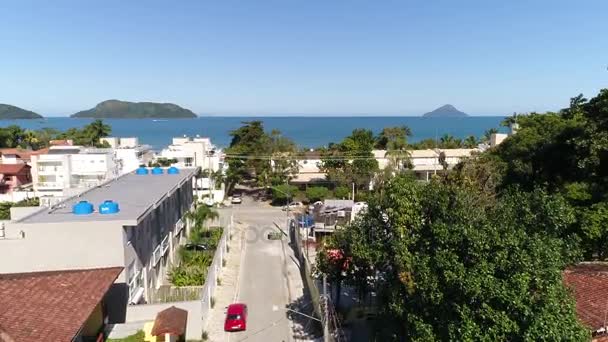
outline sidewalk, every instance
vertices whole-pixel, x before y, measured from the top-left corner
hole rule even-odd
[[[209,318],[205,330],[208,334],[208,341],[220,342],[223,341],[228,341],[228,337],[224,332],[225,308],[230,304],[234,302],[238,285],[239,277],[239,270],[241,262],[241,258],[244,254],[242,249],[245,230],[245,225],[235,221],[232,233],[232,238],[229,242],[229,253],[226,254],[226,266],[222,268],[220,277],[221,281],[221,285],[217,287],[214,297],[215,301],[215,305],[209,312]]]

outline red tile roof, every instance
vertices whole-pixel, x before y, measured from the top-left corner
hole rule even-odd
[[[564,281],[568,287],[572,289],[576,304],[577,315],[579,319],[593,331],[595,331],[607,325],[608,309],[608,263],[581,263],[566,270],[563,275]]]
[[[123,267],[111,268],[27,273],[9,274],[0,274],[0,341],[11,339],[18,342],[51,341],[70,341],[75,336],[121,272]]]
[[[181,336],[185,335],[187,320],[188,312],[185,310],[177,308],[173,306],[160,312],[157,315],[151,332],[153,336],[161,336],[165,334],[169,334],[177,336]]]
[[[22,173],[27,173],[30,168],[30,166],[26,164],[22,163],[17,163],[19,164],[0,164],[0,174],[9,175],[14,175]]]

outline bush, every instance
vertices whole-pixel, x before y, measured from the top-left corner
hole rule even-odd
[[[360,191],[355,194],[355,201],[358,202],[366,202],[370,196],[370,193],[365,191]]]
[[[306,189],[306,196],[310,202],[322,201],[323,200],[328,196],[329,192],[329,191],[326,187],[316,186],[314,187],[310,187]]]
[[[287,204],[288,201],[292,199],[297,195],[298,189],[296,186],[286,184],[282,184],[276,186],[272,188],[273,203],[278,204]]]
[[[350,194],[350,191],[347,187],[343,186],[339,186],[334,189],[334,197],[338,199],[344,199],[349,198]]]

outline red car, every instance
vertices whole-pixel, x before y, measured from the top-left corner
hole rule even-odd
[[[241,331],[246,330],[248,312],[246,304],[239,303],[235,303],[228,306],[224,328],[225,331]]]

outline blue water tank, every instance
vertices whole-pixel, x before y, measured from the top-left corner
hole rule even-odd
[[[143,167],[139,167],[136,171],[136,174],[139,175],[146,175],[148,174],[148,170],[147,168],[142,166]]]
[[[99,213],[102,214],[114,214],[119,212],[119,207],[118,203],[114,202],[111,200],[107,200],[100,204],[99,207]]]
[[[73,204],[72,210],[73,214],[80,215],[85,215],[93,213],[94,209],[93,204],[90,203],[86,201],[81,201],[74,205]]]
[[[152,169],[152,174],[156,175],[163,174],[163,169],[159,167],[156,167]]]
[[[179,169],[177,167],[171,166],[173,167],[169,167],[167,171],[168,174],[179,174]]]

